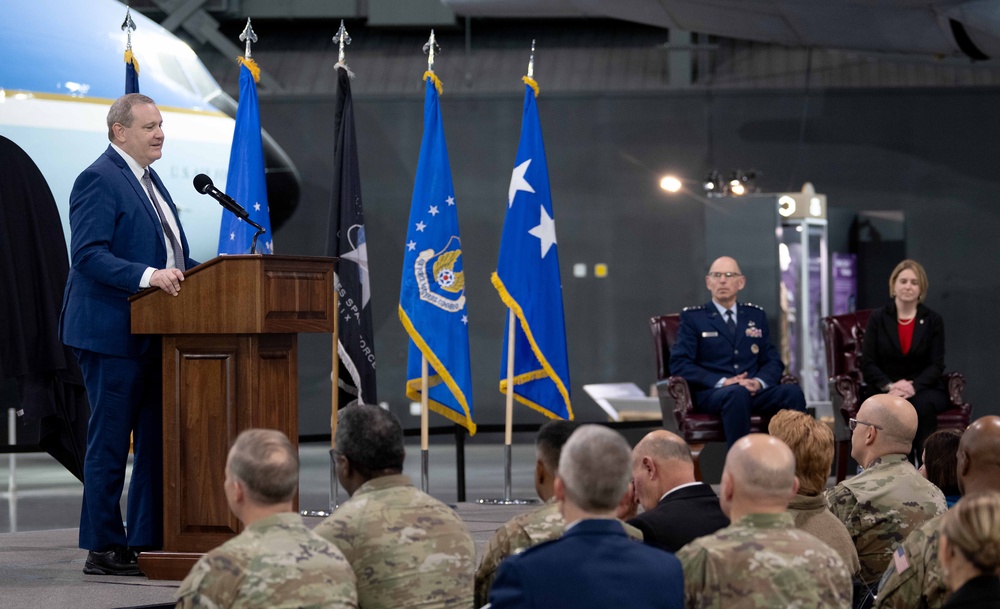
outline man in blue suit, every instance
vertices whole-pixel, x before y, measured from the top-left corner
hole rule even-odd
[[[805,410],[805,398],[798,385],[779,383],[785,366],[770,339],[766,313],[756,305],[737,302],[737,295],[746,283],[737,261],[730,257],[720,257],[712,265],[706,277],[706,285],[713,298],[708,304],[684,309],[675,343],[671,351],[670,373],[685,378],[692,390],[695,409],[701,412],[721,415],[728,447],[750,432],[750,419],[752,412],[768,419],[781,409]]]
[[[138,575],[137,552],[162,546],[162,419],[160,342],[154,337],[131,335],[128,297],[146,287],[156,287],[176,296],[187,268],[195,267],[171,197],[150,164],[161,157],[163,140],[162,116],[151,98],[138,94],[128,94],[115,101],[107,114],[109,148],[77,178],[70,196],[71,267],[64,295],[59,338],[75,352],[81,366],[91,407],[84,472],[84,490],[79,545],[89,551],[84,570],[85,574]],[[127,533],[122,521],[120,503],[131,435],[133,442],[134,461],[127,502]]]
[[[682,609],[684,599],[683,576],[679,561],[672,554],[630,540],[614,514],[628,486],[631,474],[631,450],[620,433],[598,425],[584,425],[574,432],[562,449],[553,490],[568,527],[560,539],[540,544],[504,559],[489,595],[491,609],[522,608],[541,608],[606,609],[611,607]]]

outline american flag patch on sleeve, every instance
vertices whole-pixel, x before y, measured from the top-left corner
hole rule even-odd
[[[893,559],[896,571],[896,572],[900,574],[906,570],[910,566],[904,548],[901,544],[893,553]]]

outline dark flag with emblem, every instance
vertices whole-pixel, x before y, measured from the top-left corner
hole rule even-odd
[[[345,66],[337,64],[338,85],[336,102],[333,183],[326,253],[339,258],[335,280],[339,301],[339,315],[338,352],[342,368],[348,373],[349,379],[340,374],[340,387],[357,398],[359,403],[377,404],[376,367],[368,259],[352,98],[349,73]]]
[[[421,399],[422,375],[422,356],[428,361],[428,408],[475,433],[476,426],[472,419],[472,387],[464,271],[456,202],[440,110],[439,92],[440,82],[430,70],[424,76],[426,83],[423,136],[413,192],[405,247],[400,294],[399,316],[411,340],[408,356],[406,395],[415,402]]]

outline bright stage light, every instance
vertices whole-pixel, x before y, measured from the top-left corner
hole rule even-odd
[[[681,189],[682,185],[681,181],[676,176],[669,175],[662,178],[660,182],[660,187],[667,192],[676,193]]]

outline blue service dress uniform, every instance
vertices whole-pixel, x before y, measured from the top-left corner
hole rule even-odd
[[[670,373],[684,377],[691,389],[696,411],[721,415],[728,446],[749,433],[751,412],[768,418],[783,408],[805,411],[805,398],[798,385],[779,383],[785,366],[771,341],[766,315],[761,307],[747,303],[737,303],[735,335],[712,301],[705,305],[685,308],[680,315],[680,325],[670,359]],[[758,378],[766,387],[752,396],[746,388],[737,384],[715,388],[720,379],[735,376],[745,372],[747,378]]]

